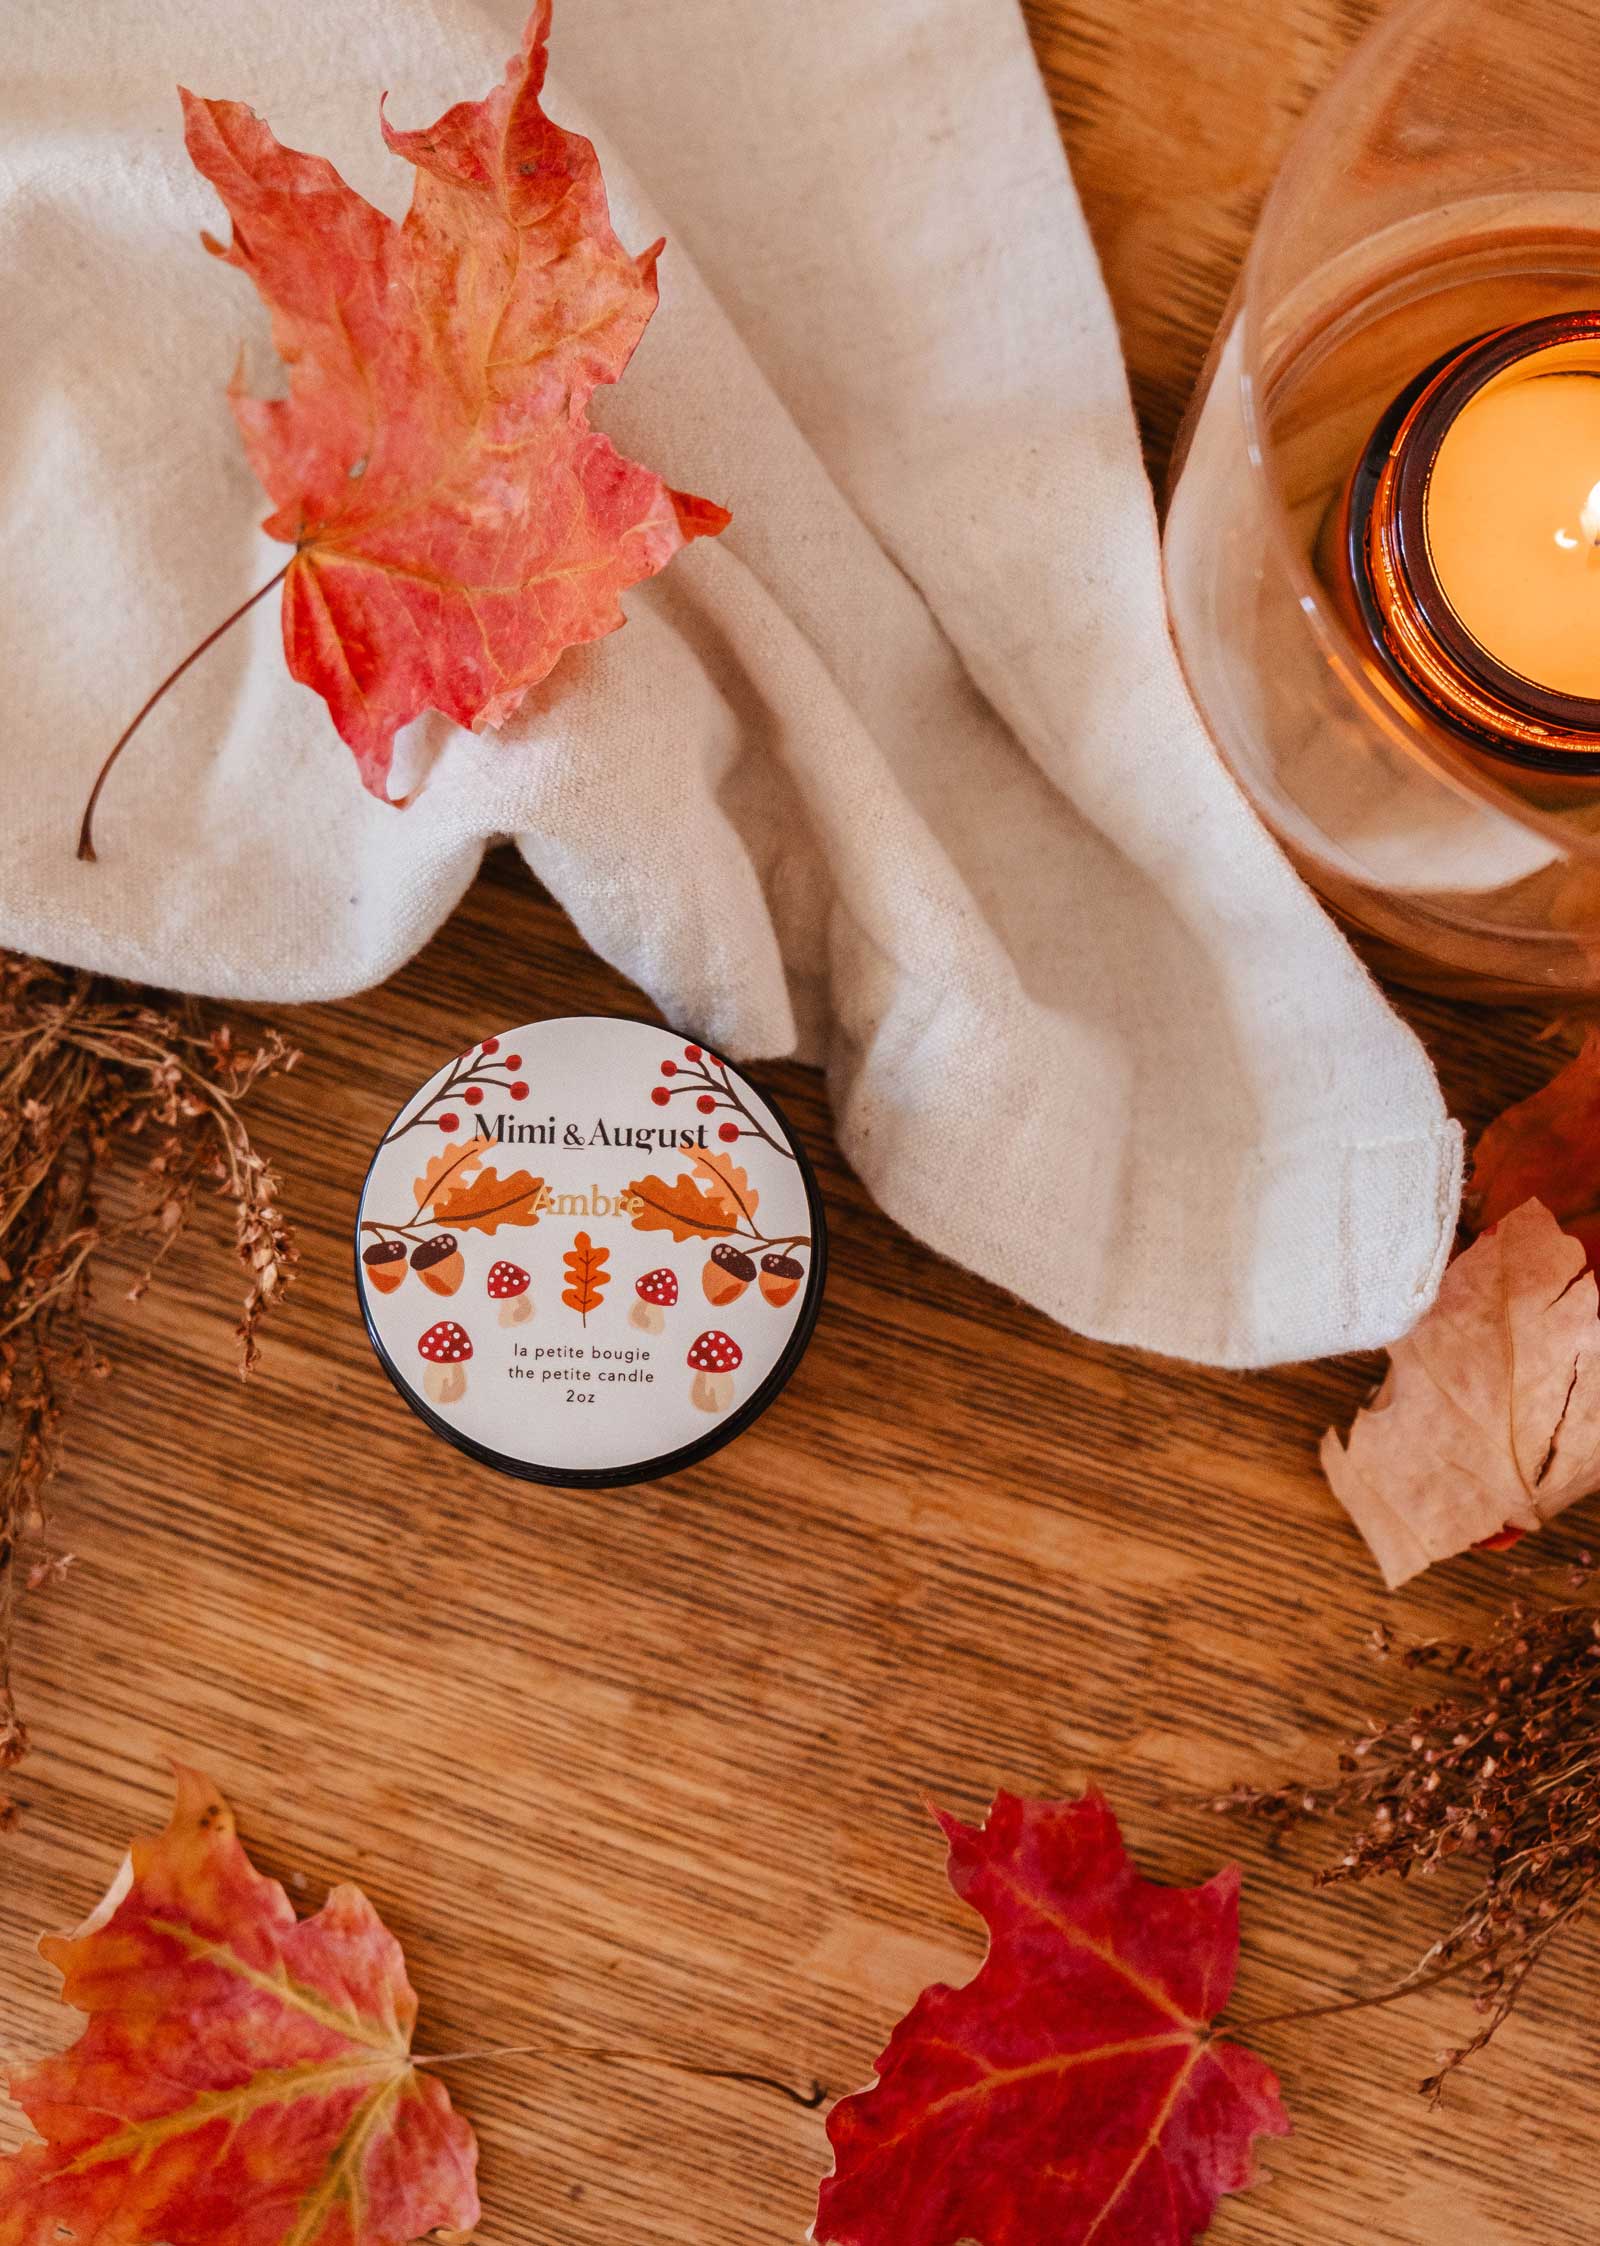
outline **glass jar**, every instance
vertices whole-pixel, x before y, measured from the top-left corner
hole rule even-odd
[[[1487,338],[1486,367],[1504,363],[1493,339],[1529,323],[1600,311],[1600,149],[1587,125],[1585,89],[1600,84],[1600,0],[1411,0],[1368,37],[1308,120],[1273,191],[1179,443],[1164,549],[1173,628],[1193,693],[1231,771],[1303,872],[1382,969],[1405,981],[1470,996],[1541,996],[1566,1005],[1600,992],[1600,702],[1589,764],[1581,725],[1554,764],[1519,747],[1515,724],[1476,735],[1448,699],[1430,695],[1428,666],[1402,663],[1378,607],[1360,597],[1361,499],[1426,381]],[[1600,487],[1600,457],[1583,479]]]

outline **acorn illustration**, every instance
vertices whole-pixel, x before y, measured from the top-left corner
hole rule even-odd
[[[636,1303],[630,1307],[629,1324],[649,1334],[659,1334],[664,1328],[664,1311],[677,1305],[679,1291],[677,1276],[669,1267],[661,1267],[641,1275],[635,1282]]]
[[[453,1295],[461,1285],[464,1275],[464,1264],[455,1234],[444,1232],[416,1246],[411,1255],[411,1265],[426,1286],[436,1293],[445,1296]]]
[[[376,1241],[363,1251],[363,1263],[367,1280],[371,1286],[385,1293],[394,1291],[405,1279],[407,1264],[407,1250],[402,1239]]]
[[[776,1307],[783,1307],[792,1299],[804,1276],[804,1268],[792,1255],[769,1253],[762,1258],[760,1269],[760,1288],[765,1299]]]
[[[487,1293],[499,1304],[498,1315],[500,1325],[508,1327],[527,1322],[534,1315],[534,1304],[529,1290],[530,1280],[528,1271],[508,1260],[502,1259],[492,1264],[487,1277]]]
[[[720,1308],[742,1295],[756,1275],[756,1266],[750,1257],[726,1241],[720,1241],[712,1248],[710,1257],[702,1272],[703,1290],[708,1301]]]
[[[454,1320],[443,1320],[429,1328],[420,1338],[417,1348],[427,1367],[423,1376],[423,1392],[434,1404],[445,1405],[457,1402],[465,1395],[467,1386],[466,1364],[473,1354],[472,1343],[464,1328]]]
[[[708,1330],[699,1336],[688,1351],[686,1362],[695,1375],[689,1396],[693,1405],[708,1413],[725,1413],[734,1401],[734,1373],[742,1362],[743,1350],[726,1334],[717,1330]]]

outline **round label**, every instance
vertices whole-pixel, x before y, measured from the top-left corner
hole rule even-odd
[[[708,1454],[746,1427],[777,1395],[803,1352],[817,1314],[826,1259],[823,1211],[808,1162],[782,1116],[736,1070],[702,1047],[632,1018],[562,1017],[503,1033],[444,1065],[396,1118],[369,1167],[358,1214],[357,1269],[364,1316],[378,1356],[403,1397],[438,1434],[502,1471],[554,1484],[616,1485],[667,1474]]]

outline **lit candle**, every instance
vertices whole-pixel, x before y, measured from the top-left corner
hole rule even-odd
[[[1480,749],[1546,771],[1600,775],[1600,312],[1566,314],[1505,329],[1467,344],[1417,378],[1383,419],[1346,495],[1342,545],[1355,599],[1353,613],[1392,677],[1412,702]]]
[[[1427,489],[1426,532],[1435,575],[1466,631],[1509,671],[1568,695],[1600,699],[1600,345],[1580,341],[1535,352],[1493,377],[1463,406],[1441,440]]]

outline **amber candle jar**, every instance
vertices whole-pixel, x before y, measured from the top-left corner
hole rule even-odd
[[[1475,752],[1524,770],[1600,788],[1600,311],[1579,311],[1515,324],[1469,342],[1422,372],[1384,413],[1331,519],[1322,563],[1352,629],[1365,637],[1404,693]]]
[[[1238,783],[1310,881],[1382,968],[1400,979],[1473,997],[1543,996],[1564,1009],[1600,1000],[1600,469],[1600,149],[1572,126],[1574,92],[1600,77],[1600,0],[1396,0],[1308,120],[1267,202],[1242,278],[1177,449],[1166,535],[1167,586],[1175,637],[1196,702]]]

